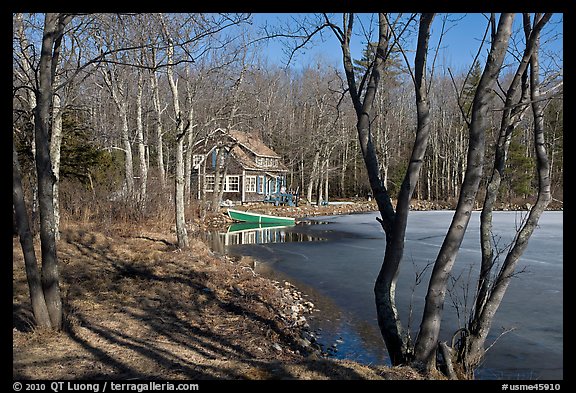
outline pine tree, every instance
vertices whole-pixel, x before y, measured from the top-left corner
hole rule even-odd
[[[103,171],[111,165],[111,158],[110,154],[103,150],[98,148],[90,142],[90,130],[83,121],[81,113],[77,112],[65,112],[63,115],[63,137],[61,149],[61,163],[60,174],[61,178],[73,179],[85,185],[89,185],[94,173]]]
[[[482,74],[482,70],[480,66],[480,63],[476,60],[473,65],[467,80],[463,88],[462,99],[462,103],[464,111],[468,116],[471,111],[472,101],[474,96]]]

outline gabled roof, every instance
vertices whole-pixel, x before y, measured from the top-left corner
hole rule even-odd
[[[264,144],[261,140],[245,132],[235,130],[231,130],[229,133],[237,142],[255,154],[259,156],[278,158],[281,157],[271,149]]]
[[[239,162],[242,167],[246,169],[256,168],[256,164],[254,160],[249,157],[245,152],[243,149],[238,146],[234,146],[232,149],[231,153],[235,159]]]
[[[275,152],[264,144],[259,138],[242,131],[232,130],[227,133],[224,129],[218,128],[208,137],[195,143],[192,149],[196,152],[202,154],[209,154],[215,147],[218,140],[225,136],[237,143],[232,148],[232,154],[242,167],[246,169],[256,170],[277,171],[286,172],[287,168],[281,161],[281,157]],[[274,167],[266,167],[257,165],[253,157],[247,151],[252,153],[257,156],[261,157],[278,159],[278,164]]]

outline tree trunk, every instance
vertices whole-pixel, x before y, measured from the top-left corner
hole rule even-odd
[[[187,137],[186,150],[184,179],[185,177],[185,200],[187,205],[190,205],[192,194],[191,185],[193,160],[192,149],[195,135],[192,131],[196,126],[194,123],[194,114],[193,99],[196,93],[197,84],[194,90],[192,88],[190,70],[188,66],[186,69],[186,105],[188,109],[187,116],[187,121],[189,125],[189,129]]]
[[[222,179],[221,185],[216,189],[215,185],[213,205],[214,212],[218,212],[220,203],[223,199],[223,195],[225,191],[226,187],[226,183],[227,173],[229,162],[231,154],[231,148],[226,147],[226,144],[222,144],[218,150],[217,157],[217,169],[216,173],[218,177]]]
[[[192,149],[194,136],[192,132],[188,132],[186,145],[185,166],[184,176],[185,182],[185,200],[187,205],[191,205],[190,204],[192,197],[192,191],[191,186],[193,157],[192,153]],[[188,120],[188,124],[192,124],[193,120],[193,110],[190,105]]]
[[[144,84],[142,72],[138,72],[138,76],[136,102],[136,142],[138,147],[139,169],[140,178],[139,185],[139,193],[138,197],[140,209],[144,210],[146,205],[147,191],[147,185],[148,169],[146,159],[146,150],[144,142],[144,137],[142,119],[142,104],[143,84]]]
[[[300,156],[301,156],[300,165],[300,187],[302,191],[300,191],[300,194],[304,192],[305,181],[304,178],[304,153],[302,150]]]
[[[39,84],[36,93],[37,104],[35,114],[36,169],[38,176],[38,192],[40,216],[40,231],[42,262],[42,285],[47,306],[50,317],[52,328],[58,329],[62,328],[62,303],[59,282],[58,262],[56,247],[53,188],[55,180],[50,157],[50,123],[53,94],[53,86],[55,66],[54,61],[58,61],[53,56],[53,48],[57,45],[69,17],[65,17],[60,14],[47,13],[45,17],[41,54],[38,70],[39,74],[38,79]]]
[[[316,202],[317,206],[321,206],[323,199],[323,179],[325,175],[325,162],[323,159],[319,165],[318,175],[316,179],[315,178],[316,198]]]
[[[349,141],[346,132],[347,130],[343,127],[342,127],[344,134],[343,136],[344,140],[344,149],[342,153],[342,159],[339,182],[340,180],[340,194],[339,192],[340,197],[346,197],[346,174],[348,166],[349,154]]]
[[[450,226],[435,262],[428,288],[423,316],[417,341],[415,347],[415,360],[429,370],[433,369],[436,365],[436,355],[447,282],[476,202],[476,197],[482,175],[484,161],[485,137],[489,116],[489,105],[492,94],[492,88],[498,78],[506,52],[512,30],[513,14],[502,14],[496,34],[493,40],[487,63],[475,94],[472,106],[472,116],[469,131],[469,145],[466,171],[460,193],[460,197]]]
[[[132,150],[129,137],[128,115],[127,110],[127,102],[123,102],[118,105],[120,120],[121,118],[121,137],[123,146],[123,150],[125,154],[125,180],[127,195],[130,200],[134,195],[134,188],[133,159]]]
[[[387,19],[384,14],[379,14],[379,37],[373,66],[368,79],[368,83],[363,97],[356,84],[355,74],[349,46],[352,32],[353,16],[351,13],[345,23],[344,29],[345,33],[341,38],[341,45],[343,56],[343,62],[351,98],[357,117],[357,129],[360,148],[367,171],[369,182],[381,216],[380,222],[386,234],[386,244],[385,259],[374,288],[379,325],[393,365],[405,363],[407,350],[406,344],[395,304],[395,283],[398,272],[395,259],[390,259],[394,251],[391,247],[394,236],[392,228],[395,218],[395,214],[389,194],[380,178],[378,161],[372,138],[371,126],[374,115],[373,103],[384,66],[388,44],[391,33]]]
[[[244,64],[239,76],[232,88],[232,106],[228,118],[226,126],[227,130],[231,130],[234,125],[234,121],[237,112],[239,108],[239,95],[241,86],[243,82],[246,71],[248,66]],[[243,56],[243,60],[245,62],[246,52],[244,52]]]
[[[17,13],[14,17],[14,27],[15,33],[20,41],[20,45],[24,59],[21,63],[24,73],[21,78],[27,82],[31,86],[35,78],[35,74],[31,67],[33,62],[32,58],[35,54],[30,54],[29,50],[34,47],[28,41],[24,32],[23,17],[23,13]],[[31,217],[30,228],[33,235],[37,233],[38,211],[38,183],[37,174],[34,170],[31,174],[29,182],[32,196],[31,209]],[[24,90],[27,104],[30,111],[30,122],[34,128],[34,116],[36,105],[36,97],[34,88]],[[32,136],[31,149],[33,164],[35,166],[36,149],[35,144],[35,136],[33,132]]]
[[[189,129],[190,124],[184,127],[182,113],[180,109],[178,88],[177,83],[174,77],[173,65],[167,67],[168,79],[172,94],[174,111],[177,123],[176,126],[176,134],[175,171],[175,213],[176,229],[178,246],[180,249],[189,247],[189,241],[187,233],[185,217],[184,192],[184,170],[183,147],[184,138]],[[168,41],[167,55],[169,64],[172,64],[173,60],[174,49],[173,42],[162,20],[164,33]]]
[[[30,229],[21,179],[21,173],[16,148],[13,141],[13,203],[17,230],[23,254],[32,308],[35,320],[37,326],[51,328],[51,321],[43,291],[40,273],[38,269],[32,234]]]
[[[163,157],[163,144],[162,115],[162,111],[160,103],[158,82],[156,73],[152,71],[151,78],[151,84],[153,104],[154,109],[156,116],[155,126],[156,130],[156,143],[157,161],[158,175],[160,182],[161,189],[165,189],[165,173]]]
[[[551,200],[550,168],[544,144],[544,102],[540,99],[538,58],[539,36],[542,27],[551,18],[550,13],[543,16],[536,14],[534,23],[535,27],[531,30],[529,17],[525,15],[526,49],[513,80],[507,92],[505,107],[502,118],[499,141],[497,145],[494,166],[491,178],[486,187],[486,198],[481,217],[482,263],[474,314],[469,323],[469,334],[462,346],[462,361],[470,372],[482,361],[485,352],[484,345],[492,323],[493,318],[503,298],[519,259],[524,251],[541,215]],[[534,142],[537,164],[538,186],[538,195],[536,203],[530,211],[527,221],[522,225],[515,238],[497,275],[493,272],[494,268],[493,251],[490,241],[492,222],[492,211],[498,193],[500,182],[504,169],[512,131],[520,120],[524,109],[523,105],[511,105],[521,79],[525,79],[528,62],[530,63],[530,91],[526,79],[523,84],[520,104],[531,100],[534,119]]]
[[[112,68],[107,70],[103,70],[102,74],[115,104],[118,110],[118,114],[121,124],[121,135],[122,149],[124,153],[125,159],[124,165],[125,169],[125,186],[127,197],[131,199],[134,195],[134,187],[133,158],[129,135],[128,114],[127,99],[124,95],[115,75],[114,69]]]
[[[310,179],[308,184],[307,193],[307,201],[309,204],[312,200],[312,195],[314,187],[317,181],[319,170],[318,165],[319,167],[320,149],[317,149],[315,153],[312,167],[310,175]]]
[[[486,193],[480,219],[480,226],[482,258],[475,309],[475,313],[480,314],[487,299],[488,291],[492,281],[490,276],[493,265],[492,230],[492,214],[498,195],[513,132],[520,121],[525,110],[528,106],[529,95],[527,75],[526,71],[532,54],[533,43],[526,46],[523,57],[509,86],[506,93],[506,99],[502,116],[492,172],[486,187]],[[522,91],[518,105],[514,105],[515,94],[522,81]],[[529,44],[529,37],[526,37]]]
[[[175,186],[175,205],[176,227],[178,244],[179,248],[187,248],[189,244],[187,233],[185,218],[184,189],[184,173],[183,150],[183,143],[185,134],[184,133],[177,136],[176,155],[176,163]]]
[[[325,173],[324,186],[324,190],[325,200],[328,204],[329,200],[329,171],[328,173],[329,167],[329,161],[330,160],[326,159],[326,163],[325,167],[326,169]]]
[[[55,230],[55,237],[57,241],[60,237],[59,232],[60,215],[59,204],[59,186],[60,156],[61,144],[63,136],[62,123],[62,114],[61,101],[59,95],[55,94],[53,99],[52,126],[50,144],[50,152],[52,169],[55,177],[53,189]]]
[[[435,14],[422,14],[419,31],[417,50],[415,60],[415,82],[417,117],[417,131],[408,168],[399,192],[396,208],[396,212],[393,218],[383,217],[389,221],[385,227],[387,236],[384,261],[376,281],[374,290],[380,329],[389,350],[394,365],[405,363],[409,360],[410,352],[409,343],[403,332],[395,303],[395,291],[400,265],[403,255],[408,213],[410,209],[410,201],[417,182],[427,146],[430,126],[430,114],[425,73],[426,67],[426,57],[430,32],[430,27]]]

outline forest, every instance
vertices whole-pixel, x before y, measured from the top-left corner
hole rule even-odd
[[[466,23],[466,15],[436,14],[434,37],[423,38],[424,24],[416,14],[368,15],[356,34],[360,37],[361,55],[354,59],[349,52],[353,15],[297,14],[284,25],[259,25],[253,14],[117,13],[77,14],[39,14],[17,13],[13,15],[13,226],[22,243],[36,324],[61,327],[58,263],[54,241],[59,239],[59,222],[134,223],[156,220],[175,224],[179,248],[188,247],[187,228],[219,209],[191,186],[194,168],[192,147],[218,129],[242,131],[255,136],[279,155],[287,169],[287,188],[300,192],[302,204],[325,200],[363,200],[376,195],[385,233],[393,233],[386,219],[387,196],[405,198],[403,185],[411,175],[409,200],[442,201],[457,207],[470,165],[471,131],[480,114],[485,125],[485,152],[473,208],[480,209],[489,199],[493,163],[505,154],[495,198],[498,208],[534,207],[542,189],[538,149],[543,147],[547,154],[550,208],[563,209],[563,55],[547,46],[562,40],[561,18],[539,15],[531,28],[529,15],[518,16],[492,85],[485,82],[493,58],[487,47],[497,35],[495,15],[486,14],[486,22],[476,34],[485,40],[470,50],[477,54],[468,64],[451,67],[442,63],[443,36],[450,34],[450,25]],[[341,44],[343,63],[333,64],[320,57],[295,67],[293,59],[306,48],[324,45],[315,39],[319,33],[334,34]],[[426,102],[427,142],[420,158],[415,159],[413,147],[423,125],[421,102]],[[286,55],[280,62],[265,55],[270,41],[281,42]],[[42,273],[37,270],[31,244],[38,233],[42,242]],[[537,84],[526,68],[532,54],[538,50],[538,63],[530,63],[537,74]],[[369,113],[369,133],[365,141],[362,131],[362,114]],[[534,138],[535,128],[546,130],[543,139]],[[534,101],[544,104],[531,112]],[[533,84],[539,87],[537,95],[529,89]],[[502,142],[503,128],[511,130]],[[45,306],[34,302],[45,297]]]
[[[75,17],[60,50],[56,88],[59,106],[55,112],[61,125],[61,161],[59,174],[62,210],[74,214],[98,215],[113,211],[105,200],[131,202],[123,214],[146,215],[166,204],[157,198],[168,195],[159,191],[175,173],[178,129],[186,121],[191,129],[183,141],[183,151],[219,126],[257,134],[269,146],[281,155],[289,170],[289,189],[300,188],[310,200],[315,197],[318,182],[326,182],[332,198],[366,197],[370,190],[357,139],[352,104],[344,97],[345,79],[340,70],[319,63],[306,65],[297,70],[269,64],[259,54],[257,37],[248,28],[249,16],[145,15],[95,15]],[[414,196],[424,200],[456,200],[466,164],[466,123],[461,112],[469,110],[472,94],[480,76],[480,65],[477,61],[469,70],[434,69],[430,88],[432,119],[430,140]],[[394,194],[401,183],[415,125],[414,91],[410,86],[410,76],[398,50],[386,70],[376,101],[374,142],[384,183]],[[42,18],[37,15],[15,21],[14,52],[14,141],[19,152],[24,178],[31,182],[30,170],[33,166],[32,93],[20,86],[28,85],[34,62],[34,38],[40,34]],[[534,194],[532,140],[528,132],[516,132],[511,142],[509,165],[517,169],[503,181],[501,192],[504,200],[511,203],[527,200]],[[552,188],[555,199],[562,201],[562,98],[552,100],[546,108],[546,120],[549,131],[546,143],[551,159]],[[354,60],[358,75],[366,68],[374,51],[367,45],[363,58]],[[550,86],[557,84],[560,70],[552,68],[545,70]],[[190,178],[191,156],[184,153],[186,178]],[[491,127],[496,131],[499,112],[491,112]],[[195,195],[187,187],[185,199],[189,204]],[[504,70],[501,84],[513,77]],[[522,129],[529,130],[530,118],[525,118]],[[178,123],[177,110],[186,120]],[[554,59],[549,59],[550,68],[558,62]]]

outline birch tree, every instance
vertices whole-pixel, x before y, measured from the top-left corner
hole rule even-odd
[[[142,113],[142,98],[144,87],[144,79],[143,72],[139,70],[137,78],[136,107],[136,143],[138,147],[139,178],[139,185],[138,200],[140,205],[140,209],[144,209],[146,204],[147,194],[147,190],[148,168],[146,158],[146,148],[144,139],[144,135]]]
[[[158,82],[158,74],[156,66],[157,65],[156,54],[157,50],[153,47],[151,51],[152,62],[153,66],[150,75],[150,87],[152,91],[152,99],[155,116],[155,132],[156,154],[156,162],[161,189],[164,190],[166,185],[166,179],[164,159],[163,140],[164,133],[163,126],[162,116],[166,107],[162,108],[160,97],[160,90]]]
[[[114,64],[110,63],[107,68],[100,68],[106,86],[118,111],[118,117],[120,122],[121,142],[121,149],[124,154],[125,186],[125,195],[130,199],[134,197],[135,184],[134,179],[132,146],[130,140],[130,131],[128,115],[128,102],[130,95],[128,88],[128,83],[124,70]]]
[[[177,240],[179,248],[188,248],[189,242],[186,225],[184,198],[184,158],[183,154],[185,137],[190,125],[189,123],[185,125],[185,120],[180,105],[178,86],[174,73],[174,42],[170,32],[161,14],[160,16],[164,35],[167,42],[167,60],[168,64],[167,69],[167,74],[168,80],[172,94],[173,106],[176,124],[175,129],[176,138],[175,167],[175,215]]]

